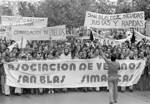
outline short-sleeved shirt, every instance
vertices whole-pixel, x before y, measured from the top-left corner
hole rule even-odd
[[[108,72],[108,79],[110,80],[114,80],[118,79],[119,75],[118,76],[118,71],[120,68],[120,64],[117,62],[112,62],[110,61],[106,64],[108,64],[108,69],[109,67]]]

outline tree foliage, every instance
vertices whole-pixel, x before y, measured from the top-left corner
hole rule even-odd
[[[144,11],[145,13],[145,18],[148,19],[150,18],[150,0],[132,0],[132,2],[130,3],[126,2],[126,0],[117,0],[119,1],[117,6],[113,7],[115,6],[108,5],[106,1],[104,0],[44,0],[46,1],[39,3],[35,4],[24,2],[20,2],[19,5],[19,12],[21,16],[34,17],[48,17],[48,26],[51,26],[65,24],[68,26],[78,27],[79,26],[83,26],[84,22],[85,16],[86,11],[99,12],[97,13],[110,14],[115,12],[112,10],[116,9],[116,12],[114,13],[125,13],[139,11]],[[7,7],[1,7],[0,10],[1,15],[11,15],[12,13],[11,8]],[[98,1],[100,2],[97,2]]]
[[[131,12],[144,11],[145,13],[145,19],[149,19],[150,17],[150,11],[149,13],[150,9],[150,0],[131,0],[133,1],[129,3],[124,1],[127,1],[125,0],[120,0],[123,1],[119,3],[117,9],[117,13],[126,13]]]
[[[149,19],[150,17],[150,0],[134,0],[135,5],[134,9],[135,7],[134,11],[144,11],[145,13],[145,19]]]
[[[108,6],[107,6],[105,2],[101,2],[99,3],[94,0],[46,0],[37,8],[33,7],[33,6],[22,2],[21,5],[20,10],[20,14],[23,16],[27,16],[44,17],[48,17],[48,26],[51,26],[65,24],[68,26],[78,27],[79,26],[83,26],[85,17],[85,14],[87,10],[95,12],[104,13],[111,13],[110,9],[112,9]]]
[[[4,6],[0,6],[0,15],[7,15],[11,16],[12,15],[12,11],[11,8]]]
[[[68,25],[69,26],[81,26],[83,25],[85,16],[86,10],[90,10],[94,11],[94,7],[91,6],[89,6],[93,4],[92,0],[47,0],[43,3],[42,3],[41,7],[41,11],[43,11],[44,16],[48,17],[49,19],[48,24],[49,22],[49,26],[64,24]]]
[[[24,2],[20,2],[19,5],[19,11],[21,16],[32,17],[36,17],[36,15],[38,11],[38,10],[35,5],[30,3]]]

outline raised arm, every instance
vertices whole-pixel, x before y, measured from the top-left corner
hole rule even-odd
[[[107,64],[111,63],[110,62],[106,57],[101,49],[100,50],[100,54],[103,59],[104,59]]]

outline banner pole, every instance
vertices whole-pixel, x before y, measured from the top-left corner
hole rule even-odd
[[[52,47],[53,46],[52,42],[53,44],[51,37],[50,35],[49,42],[50,40],[49,47]]]
[[[21,50],[23,46],[23,37],[22,35],[21,42]]]

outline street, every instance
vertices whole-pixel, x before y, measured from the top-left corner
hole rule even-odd
[[[67,93],[61,93],[41,95],[31,95],[13,96],[6,97],[1,95],[0,98],[0,104],[109,104],[109,96],[107,92],[92,92],[84,93],[74,92],[70,93],[71,92]],[[126,92],[124,93],[119,93],[119,99],[117,104],[150,104],[150,92],[137,92],[129,93],[131,92]]]

